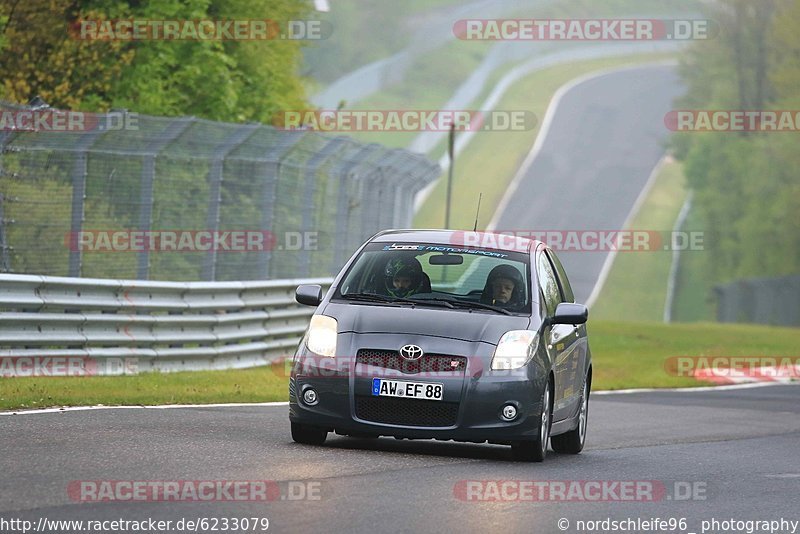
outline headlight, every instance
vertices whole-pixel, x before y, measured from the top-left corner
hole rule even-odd
[[[337,330],[337,321],[333,318],[322,315],[313,315],[311,319],[309,328],[306,335],[306,345],[310,351],[321,356],[334,357],[336,352]]]
[[[535,353],[538,347],[539,337],[536,332],[524,330],[516,330],[507,332],[502,336],[494,352],[491,365],[491,370],[508,370],[521,368],[529,362]]]

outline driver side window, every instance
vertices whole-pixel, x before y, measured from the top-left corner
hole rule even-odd
[[[556,308],[561,301],[561,297],[557,279],[545,254],[541,251],[537,257],[537,276],[542,293],[544,297],[544,303],[547,316],[554,315]]]

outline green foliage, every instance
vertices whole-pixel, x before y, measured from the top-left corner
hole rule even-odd
[[[674,141],[677,155],[685,160],[687,180],[696,193],[695,204],[706,231],[706,249],[710,257],[710,268],[717,283],[752,276],[777,276],[800,271],[800,166],[800,156],[797,151],[797,133],[753,133],[716,132],[676,134]],[[698,43],[682,62],[682,74],[690,89],[678,106],[684,109],[741,110],[796,110],[800,104],[800,35],[796,30],[800,21],[800,3],[796,0],[765,0],[757,2],[725,0],[713,17],[722,23],[723,33],[718,39]]]
[[[76,5],[65,0],[28,0],[0,4],[0,23],[3,27],[4,51],[0,40],[0,70],[5,74],[0,86],[6,99],[23,103],[38,94],[53,107],[97,111],[124,108],[147,114],[175,116],[190,115],[216,120],[239,122],[251,120],[267,122],[278,110],[304,108],[305,98],[302,80],[297,73],[303,42],[296,40],[218,41],[204,40],[155,40],[123,41],[83,40],[76,38],[75,26],[81,20],[144,19],[202,19],[221,20],[266,19],[281,21],[306,19],[311,12],[310,3],[293,0],[168,0],[153,2],[95,0]]]

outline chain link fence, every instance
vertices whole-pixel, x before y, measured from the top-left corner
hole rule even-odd
[[[139,115],[122,111],[54,119],[50,108],[0,104],[0,272],[82,277],[164,280],[247,280],[328,276],[336,272],[362,241],[380,229],[410,226],[414,194],[440,175],[439,167],[421,155],[308,131],[284,131],[260,124],[228,124],[189,117],[171,118]]]
[[[759,278],[740,280],[715,287],[715,291],[717,302],[717,318],[718,322],[753,323],[784,326],[800,326],[800,274],[776,278]]]

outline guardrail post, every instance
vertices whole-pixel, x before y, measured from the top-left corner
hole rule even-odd
[[[156,159],[158,152],[162,150],[179,136],[196,120],[192,117],[185,119],[177,119],[168,126],[163,136],[147,145],[146,149],[148,153],[143,158],[140,184],[140,195],[141,201],[139,217],[139,231],[150,231],[152,227],[152,213],[154,198],[154,184],[156,168]],[[144,280],[149,279],[150,261],[150,250],[146,247],[137,253],[137,279]]]
[[[207,231],[215,232],[219,229],[220,217],[221,195],[223,177],[224,159],[232,150],[242,143],[259,128],[261,124],[249,124],[236,129],[214,152],[209,175],[211,185],[209,195],[209,203],[207,219]],[[213,242],[203,262],[202,278],[207,281],[216,280],[216,272],[217,252]]]

